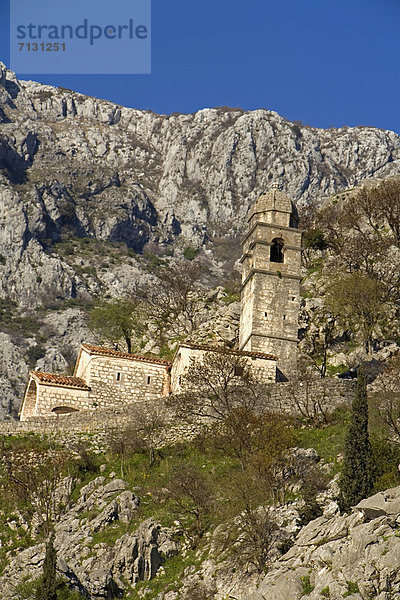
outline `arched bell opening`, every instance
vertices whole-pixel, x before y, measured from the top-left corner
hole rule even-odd
[[[283,263],[284,261],[284,240],[281,238],[276,238],[272,240],[272,241],[270,249],[270,262],[279,263]]]

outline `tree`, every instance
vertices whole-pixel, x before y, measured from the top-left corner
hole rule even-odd
[[[316,216],[314,226],[321,229],[330,252],[329,271],[339,275],[344,269],[350,273],[359,272],[381,282],[385,287],[387,298],[396,303],[400,298],[400,178],[390,178],[375,185],[362,187],[358,191],[335,196],[323,205]]]
[[[384,423],[388,428],[390,433],[390,437],[395,437],[400,442],[400,355],[396,355],[387,363],[383,372],[374,383],[374,390],[372,396],[374,407],[376,410],[380,423]]]
[[[228,549],[235,556],[238,563],[247,568],[251,566],[259,572],[264,571],[269,560],[276,539],[277,525],[271,514],[271,507],[268,502],[270,497],[268,487],[265,480],[260,480],[251,468],[233,473],[226,490],[229,501],[230,513],[225,516],[224,521],[230,516],[229,526],[218,529],[217,541],[221,546],[222,551]]]
[[[375,341],[387,333],[389,323],[391,339],[398,335],[400,320],[400,177],[395,177],[379,182],[370,181],[358,189],[340,193],[325,201],[318,210],[308,210],[304,222],[306,229],[304,259],[307,267],[311,267],[310,276],[306,284],[309,292],[314,285],[318,297],[324,296],[326,312],[331,314],[344,335],[339,335],[328,327],[325,331],[320,327],[318,311],[312,311],[305,343],[322,374],[326,368],[329,346],[351,338],[364,342],[367,354],[371,357]]]
[[[149,411],[149,407],[145,410],[138,407],[135,416],[135,422],[131,424],[125,429],[110,429],[108,433],[107,440],[110,450],[120,457],[121,465],[121,477],[124,478],[124,467],[126,459],[133,454],[139,452],[147,453],[149,469],[154,466],[156,459],[156,450],[159,445],[166,422],[166,416],[164,407],[158,403],[154,403]]]
[[[256,414],[240,405],[230,413],[223,423],[215,424],[211,432],[213,444],[224,451],[227,455],[238,459],[241,468],[233,472],[224,492],[229,501],[223,521],[229,520],[229,527],[220,531],[218,537],[224,548],[228,548],[235,553],[237,561],[246,566],[252,565],[259,573],[265,569],[276,541],[278,527],[271,514],[271,504],[284,501],[287,488],[293,480],[292,475],[290,449],[293,443],[292,419],[277,413]]]
[[[53,530],[55,522],[65,507],[59,506],[56,492],[63,476],[70,456],[65,451],[41,448],[21,449],[2,446],[1,453],[1,472],[2,486],[0,490],[0,496],[2,503],[10,505],[17,509],[26,520],[30,522],[34,515],[39,523],[39,530],[47,538]]]
[[[138,338],[145,330],[143,308],[141,304],[137,301],[126,298],[124,299],[117,299],[107,302],[103,302],[91,310],[89,317],[89,328],[100,337],[101,341],[106,341],[117,347],[123,339],[127,352],[132,353],[132,337]]]
[[[45,557],[43,565],[43,572],[36,593],[35,600],[57,600],[57,578],[56,569],[57,557],[54,545],[54,532],[52,532],[46,544],[46,548]]]
[[[299,376],[297,380],[289,383],[287,389],[291,395],[291,401],[297,415],[303,423],[313,427],[321,427],[327,424],[331,410],[331,398],[327,379],[318,385],[318,391],[314,388],[315,380],[315,373],[310,360],[305,356],[301,356],[298,365]],[[325,365],[324,373],[327,370]]]
[[[302,480],[301,491],[304,503],[299,509],[299,526],[306,526],[310,521],[315,519],[322,515],[323,511],[321,506],[317,500],[317,495],[325,489],[330,478],[325,474],[316,466],[312,467],[308,464],[301,478]]]
[[[358,192],[357,199],[357,203],[366,216],[371,227],[378,231],[383,224],[388,226],[393,236],[395,243],[400,246],[400,179],[398,176],[386,179],[371,187],[364,187]]]
[[[158,270],[156,278],[151,282],[141,286],[137,291],[138,298],[144,301],[146,306],[146,316],[156,328],[161,342],[164,343],[167,333],[170,338],[172,333],[176,335],[189,334],[195,330],[199,323],[200,314],[198,309],[203,299],[204,291],[200,284],[200,280],[204,272],[204,268],[198,261],[181,260],[174,264],[163,267]]]
[[[370,357],[373,347],[373,338],[379,328],[385,327],[387,317],[385,288],[384,283],[359,272],[343,274],[333,280],[327,289],[326,303],[332,313],[342,321],[343,326],[347,327],[355,333],[359,333],[365,345],[366,352]]]
[[[321,303],[312,308],[311,321],[308,327],[302,344],[305,351],[322,378],[326,377],[327,371],[329,352],[337,340],[338,336],[338,315],[333,314],[328,308]],[[299,365],[299,374],[308,373],[308,364]],[[305,362],[305,356],[302,361]]]
[[[197,361],[193,360],[191,365],[187,371],[182,377],[182,385],[183,391],[180,395],[171,396],[167,403],[183,418],[188,419],[203,417],[219,421],[224,421],[234,408],[239,407],[250,410],[261,408],[265,403],[268,396],[264,386],[258,385],[251,371],[248,360],[244,357],[224,350],[207,352],[202,359]]]
[[[350,424],[347,433],[345,441],[344,458],[340,482],[341,502],[343,509],[347,510],[352,506],[356,504],[369,495],[373,488],[375,473],[374,460],[368,432],[368,406],[366,386],[366,377],[363,367],[360,367],[358,371],[357,388],[355,397],[352,404]]]
[[[213,429],[214,442],[217,446],[222,447],[225,453],[239,460],[242,470],[252,473],[259,486],[261,481],[265,483],[263,494],[263,500],[277,501],[283,499],[285,488],[288,483],[286,475],[288,461],[288,452],[294,440],[293,434],[292,421],[289,417],[281,414],[268,412],[261,414],[256,414],[247,408],[240,406],[231,411],[221,426],[220,424]]]
[[[187,531],[191,534],[193,543],[196,543],[199,538],[201,538],[207,529],[208,521],[211,515],[214,502],[214,498],[212,488],[205,476],[196,465],[182,461],[175,465],[169,483],[170,495],[174,502],[180,517],[187,521],[186,526]]]

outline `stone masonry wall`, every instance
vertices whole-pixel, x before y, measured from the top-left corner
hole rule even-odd
[[[134,404],[109,408],[96,408],[82,412],[48,417],[38,417],[25,422],[7,421],[0,423],[0,435],[19,435],[30,432],[42,435],[53,435],[62,440],[74,439],[77,435],[88,434],[98,435],[102,440],[109,429],[123,430],[134,424],[140,410],[150,414],[164,404],[163,398],[154,400],[140,401]],[[299,409],[319,403],[331,412],[336,408],[344,405],[349,406],[354,396],[355,388],[355,381],[342,381],[331,377],[324,380],[316,380],[307,384],[303,382],[268,384],[266,388],[269,394],[270,401],[268,406],[269,410],[281,410],[298,413]],[[177,422],[173,414],[166,412],[169,424],[163,438],[164,444],[177,442],[184,439],[191,439],[204,428],[204,423],[188,424]]]
[[[173,393],[179,393],[182,391],[181,382],[184,381],[185,374],[192,364],[192,363],[201,361],[211,352],[200,349],[185,347],[183,343],[179,348],[179,353],[175,359],[171,371],[171,389]],[[245,357],[256,379],[260,383],[268,383],[275,382],[276,372],[276,361],[264,359]]]
[[[88,384],[91,388],[89,395],[91,402],[106,406],[129,403],[158,397],[163,395],[166,373],[166,366],[154,364],[145,361],[121,360],[112,357],[94,356],[90,361]]]
[[[36,410],[37,416],[46,415],[50,413],[55,407],[70,407],[76,410],[88,410],[92,405],[91,400],[89,396],[89,392],[85,390],[65,388],[66,387],[40,384],[38,386],[38,400]]]
[[[272,410],[276,410],[294,413],[303,413],[319,410],[329,413],[333,412],[337,408],[343,406],[350,406],[355,393],[356,386],[356,382],[352,380],[342,380],[334,378],[326,378],[307,381],[299,381],[279,383],[268,386],[269,406]]]

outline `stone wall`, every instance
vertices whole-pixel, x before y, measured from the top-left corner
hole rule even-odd
[[[276,410],[298,414],[303,414],[304,416],[308,413],[312,416],[312,411],[322,411],[327,413],[331,413],[337,408],[343,406],[350,406],[355,393],[356,386],[356,382],[352,380],[342,380],[334,378],[326,378],[307,381],[284,382],[268,386],[269,405],[272,410]]]
[[[212,354],[213,351],[209,349],[194,348],[181,344],[177,355],[174,360],[171,370],[171,389],[172,393],[179,394],[182,390],[182,385],[185,375],[192,364],[203,361],[206,356]],[[268,384],[275,381],[276,377],[276,361],[253,357],[245,357],[256,380],[260,383]],[[219,349],[215,349],[216,354]]]
[[[103,356],[93,356],[90,362],[89,371],[86,380],[91,389],[89,396],[91,400],[105,407],[117,404],[125,404],[145,399],[149,400],[163,395],[167,376],[167,370],[165,365],[142,361],[126,360]]]
[[[109,429],[123,430],[134,424],[139,412],[151,414],[160,407],[165,408],[163,399],[139,401],[134,404],[107,408],[97,408],[77,413],[34,418],[27,422],[5,421],[0,423],[0,435],[19,435],[31,432],[41,435],[54,435],[60,440],[73,439],[80,435],[97,435],[97,439],[103,440]],[[268,410],[283,410],[288,412],[297,413],[306,408],[311,411],[316,404],[331,413],[335,408],[345,405],[349,406],[354,396],[355,388],[355,381],[344,381],[332,378],[314,380],[309,384],[302,382],[267,384],[266,389],[269,396]],[[172,444],[182,440],[191,439],[204,428],[204,423],[189,424],[176,422],[174,415],[165,410],[169,424],[163,436],[163,444]]]
[[[53,437],[58,442],[70,444],[86,438],[88,442],[97,449],[104,450],[107,445],[107,437],[111,431],[123,431],[134,426],[139,413],[143,415],[150,414],[161,408],[165,415],[168,424],[162,434],[160,445],[171,445],[183,440],[192,439],[204,428],[204,424],[191,424],[176,422],[166,408],[162,399],[138,402],[132,405],[110,407],[106,408],[95,408],[86,411],[45,417],[35,417],[27,421],[22,422],[13,420],[0,422],[0,436],[16,436],[30,433]]]
[[[48,415],[54,409],[61,407],[69,407],[79,411],[91,408],[93,400],[91,400],[89,390],[74,389],[58,386],[43,384],[38,384],[38,398],[36,406],[36,416]],[[31,415],[27,414],[24,416],[28,417]]]

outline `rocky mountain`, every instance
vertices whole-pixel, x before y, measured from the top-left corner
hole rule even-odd
[[[153,578],[165,560],[178,552],[178,545],[172,540],[173,531],[163,527],[151,519],[143,520],[134,531],[126,533],[118,538],[118,526],[130,523],[134,518],[141,499],[127,489],[127,484],[121,479],[106,480],[104,476],[99,476],[81,489],[78,499],[57,523],[55,543],[58,549],[58,572],[67,582],[85,598],[96,600],[113,597],[120,597],[127,585]],[[44,559],[45,549],[44,543],[40,543],[15,554],[11,553],[8,564],[0,576],[0,583],[3,599],[12,600],[21,596],[17,588],[25,580],[36,579]],[[58,501],[69,500],[73,478],[67,478],[58,489]],[[27,523],[14,521],[10,523],[10,531],[15,531],[19,528],[29,528]],[[106,531],[117,539],[111,546]]]
[[[176,600],[242,598],[246,600],[324,600],[340,600],[344,597],[357,600],[398,598],[400,591],[399,561],[400,557],[399,523],[400,487],[388,489],[362,501],[348,514],[340,514],[337,503],[332,499],[337,491],[337,477],[318,499],[325,508],[322,516],[301,527],[298,523],[300,500],[270,509],[270,514],[276,525],[266,576],[238,567],[230,550],[221,551],[218,531],[231,525],[220,525],[196,554],[188,554],[189,547],[178,524],[172,528],[164,527],[152,518],[143,518],[139,512],[141,500],[123,480],[114,478],[116,473],[110,473],[110,477],[98,476],[79,489],[79,495],[71,495],[74,487],[72,478],[66,478],[57,489],[57,500],[66,507],[56,525],[57,569],[59,575],[68,586],[89,600],[97,600],[126,596],[130,598],[148,597],[160,600]],[[45,553],[44,543],[37,542],[17,552],[11,549],[6,555],[7,563],[0,576],[2,599],[13,600],[23,597],[24,582],[28,585],[40,575]],[[34,520],[28,524],[18,511],[9,522],[9,546],[28,531],[34,540],[40,524]],[[152,580],[162,577],[173,556],[186,564],[184,576],[168,582],[167,586],[152,587]],[[288,551],[283,550],[283,540],[292,540]]]
[[[85,325],[84,310],[90,301],[99,297],[120,297],[157,269],[159,257],[200,254],[214,276],[214,284],[232,267],[240,254],[239,239],[245,227],[249,204],[276,179],[299,204],[351,187],[368,178],[397,174],[400,169],[400,137],[393,132],[366,127],[323,130],[288,121],[271,110],[205,109],[193,114],[158,115],[151,112],[125,108],[100,99],[30,81],[21,81],[1,62],[0,66],[0,315],[3,340],[0,364],[1,414],[7,414],[19,404],[29,367],[64,370],[72,361],[81,340],[95,341]]]
[[[359,503],[349,515],[329,514],[329,510],[322,516],[310,523],[300,531],[293,546],[280,560],[275,562],[257,591],[248,595],[245,600],[274,600],[306,598],[310,600],[325,598],[332,600],[340,600],[344,597],[354,600],[362,600],[373,598],[384,600],[398,598],[400,593],[399,561],[400,557],[399,524],[400,488],[396,487],[377,494]]]

